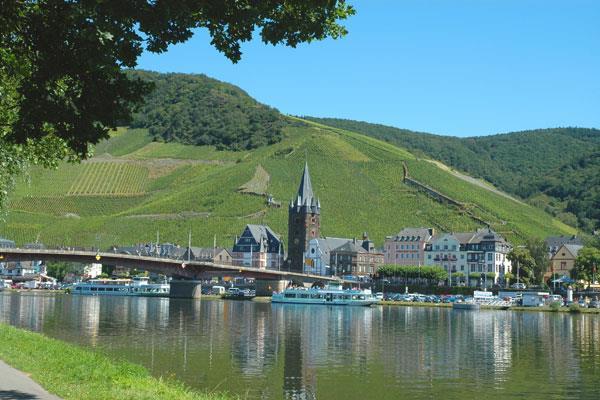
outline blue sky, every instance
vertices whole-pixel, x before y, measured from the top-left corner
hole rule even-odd
[[[282,46],[263,45],[258,39],[243,45],[243,59],[237,64],[233,64],[210,46],[207,33],[199,30],[189,42],[170,47],[168,52],[159,55],[146,53],[140,59],[139,68],[164,72],[201,73],[239,86],[260,101],[289,114],[355,119],[440,134],[470,136],[537,128],[563,126],[600,127],[600,0],[348,0],[357,10],[357,14],[345,23],[350,33],[344,39],[316,42],[293,49]]]

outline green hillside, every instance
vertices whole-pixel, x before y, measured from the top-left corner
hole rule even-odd
[[[386,141],[407,149],[416,154],[433,158],[475,177],[483,178],[503,190],[527,200],[570,224],[579,226],[589,232],[600,227],[600,171],[599,167],[600,144],[600,129],[570,128],[543,129],[478,137],[461,138],[435,135],[364,122],[331,118],[307,118],[320,123],[357,132]]]
[[[144,104],[133,117],[131,126],[137,128],[148,128],[153,139],[160,141],[199,145],[214,145],[222,149],[250,149],[278,142],[282,136],[282,126],[285,120],[277,110],[257,102],[239,87],[198,74],[164,74],[153,72],[136,70],[127,72],[130,76],[152,83],[154,88],[150,94],[146,96]]]
[[[551,234],[574,233],[573,229],[540,210],[467,181],[428,161],[417,158],[407,150],[360,134],[312,123],[289,123],[282,129],[283,138],[279,143],[243,151],[218,151],[215,147],[153,142],[146,129],[121,129],[109,140],[98,144],[95,158],[78,165],[62,165],[57,171],[32,169],[28,182],[21,182],[11,195],[6,222],[0,225],[0,235],[23,243],[37,240],[50,245],[62,244],[104,247],[152,241],[160,230],[161,241],[187,243],[188,229],[192,231],[194,245],[211,245],[215,234],[220,245],[230,246],[246,223],[266,223],[280,234],[287,235],[287,203],[295,195],[305,160],[309,163],[314,189],[322,204],[322,235],[357,237],[365,230],[379,244],[389,235],[406,226],[429,226],[448,231],[468,230],[482,226],[481,220],[489,222],[493,228],[517,242],[528,236],[544,237]],[[461,206],[443,204],[403,182],[403,163],[412,177],[459,202]],[[252,191],[269,193],[284,205],[280,208],[269,208],[263,198]]]

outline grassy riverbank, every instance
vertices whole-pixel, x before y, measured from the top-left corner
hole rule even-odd
[[[0,358],[8,364],[28,374],[48,391],[65,399],[83,400],[88,399],[148,399],[223,400],[232,398],[219,393],[200,393],[190,390],[179,382],[154,378],[141,366],[121,361],[114,361],[98,353],[35,333],[0,324]]]

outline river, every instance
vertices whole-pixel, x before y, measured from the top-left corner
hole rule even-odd
[[[461,311],[444,308],[377,306],[371,308],[292,305],[239,301],[125,297],[98,297],[0,292],[0,321],[70,342],[97,349],[113,358],[124,359],[144,365],[153,375],[174,377],[197,389],[227,391],[249,399],[475,399],[600,399],[600,315],[498,311]]]

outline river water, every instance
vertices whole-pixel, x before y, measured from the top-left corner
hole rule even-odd
[[[0,321],[99,350],[113,358],[124,359],[144,365],[155,376],[171,376],[194,388],[231,392],[247,399],[480,399],[600,399],[600,315],[578,314],[497,311],[462,311],[443,308],[378,306],[372,308],[273,304],[244,301],[205,300],[178,300],[165,298],[101,297],[23,293],[0,293]]]

